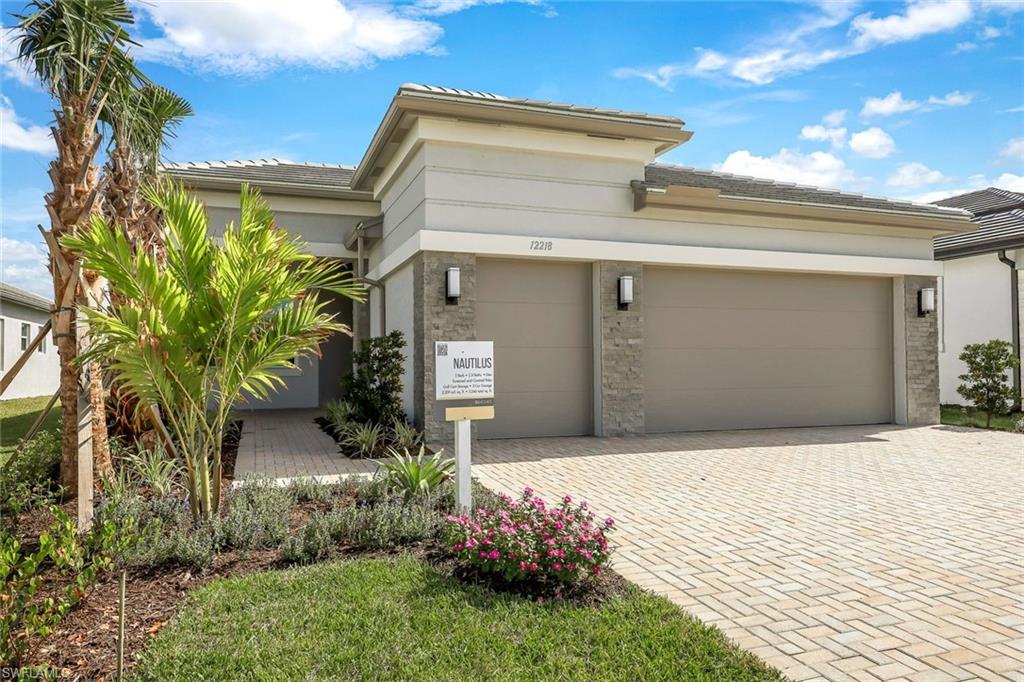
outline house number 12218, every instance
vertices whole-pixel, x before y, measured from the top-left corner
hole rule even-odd
[[[530,245],[530,250],[541,251],[551,251],[553,247],[553,242],[549,240],[531,240]]]

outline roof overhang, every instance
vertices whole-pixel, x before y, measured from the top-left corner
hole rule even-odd
[[[681,209],[726,212],[742,214],[824,220],[837,223],[877,224],[891,227],[914,228],[943,233],[957,233],[974,231],[977,227],[971,223],[969,214],[951,213],[947,216],[942,215],[930,216],[892,209],[878,209],[842,206],[831,204],[789,201],[722,194],[720,189],[691,187],[676,185],[655,185],[641,181],[633,181],[631,185],[634,193],[634,210],[638,211],[649,208]]]
[[[374,242],[381,239],[383,235],[383,214],[379,216],[368,218],[359,222],[346,236],[344,242],[345,248],[351,251],[355,251],[358,244],[358,240],[361,235],[366,241]]]
[[[372,192],[340,187],[324,187],[305,184],[274,181],[241,180],[232,178],[212,178],[206,175],[191,174],[182,169],[163,169],[167,175],[193,188],[238,191],[243,184],[249,184],[258,188],[265,194],[290,196],[341,199],[364,201],[373,201]]]
[[[936,246],[934,253],[935,260],[950,260],[999,252],[1005,250],[1024,249],[1024,236],[1016,235],[1002,240],[996,240],[980,243],[970,243],[962,245]]]
[[[53,307],[53,302],[46,298],[25,290],[0,282],[0,300],[21,305],[25,307],[44,312],[50,312]]]
[[[584,134],[604,138],[649,140],[656,143],[656,153],[661,154],[690,139],[692,132],[681,128],[682,122],[670,117],[654,117],[559,107],[499,98],[467,97],[454,93],[404,86],[398,90],[356,170],[351,183],[352,188],[370,190],[374,179],[382,172],[408,132],[417,116],[424,115],[495,124],[502,124]]]

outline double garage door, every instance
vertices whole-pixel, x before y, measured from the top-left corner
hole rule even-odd
[[[644,395],[647,432],[880,423],[892,421],[892,345],[891,280],[882,278],[647,267],[643,277],[644,349]],[[479,423],[479,436],[488,438],[591,434],[593,430],[593,386],[592,281],[590,264],[478,259],[477,268],[477,338],[496,342],[496,420]]]

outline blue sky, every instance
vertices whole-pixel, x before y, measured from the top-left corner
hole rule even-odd
[[[679,115],[695,133],[690,142],[664,156],[663,161],[862,192],[928,201],[991,184],[1024,192],[1024,0],[922,0],[888,3],[852,2],[523,2],[492,0],[420,0],[390,4],[343,0],[174,2],[132,3],[138,22],[133,34],[143,44],[135,52],[148,76],[191,100],[196,112],[165,152],[171,161],[265,158],[356,164],[398,85],[412,81],[544,99]],[[47,139],[52,103],[18,64],[7,61],[14,36],[5,30],[0,131],[3,281],[46,293],[49,286],[35,224],[47,222],[42,202],[53,145]],[[21,3],[2,2],[4,26],[11,26]]]

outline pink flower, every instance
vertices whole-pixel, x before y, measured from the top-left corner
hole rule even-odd
[[[572,502],[572,498],[570,495],[566,495],[563,499],[563,500],[565,504],[569,504]]]
[[[557,562],[552,565],[552,568],[556,571],[562,570],[561,569],[562,565],[560,565],[562,564]]]
[[[500,556],[500,552],[497,549],[493,550],[489,553],[488,558],[493,559],[491,560],[496,560],[501,557]]]
[[[615,523],[613,518],[610,517],[606,519],[605,524],[605,525],[609,527],[613,527]]]
[[[455,550],[457,551],[461,551],[463,548],[463,544],[461,543],[456,543],[454,547]]]
[[[533,489],[529,487],[525,487],[523,491],[523,494],[527,496],[532,496],[532,495],[534,491]]]

